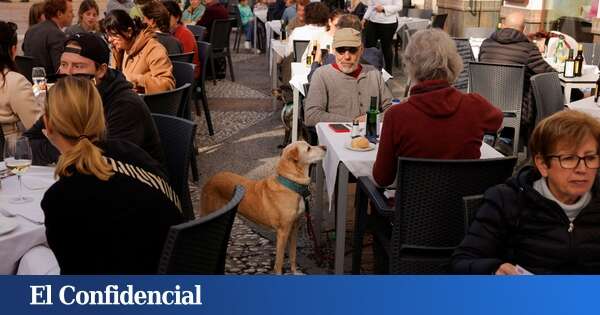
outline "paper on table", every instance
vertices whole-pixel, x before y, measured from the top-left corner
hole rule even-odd
[[[518,274],[519,275],[535,275],[521,266],[517,264],[515,267]]]

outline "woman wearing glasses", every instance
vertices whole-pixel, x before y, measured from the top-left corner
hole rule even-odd
[[[0,21],[0,125],[5,136],[14,135],[19,135],[25,129],[30,128],[37,119],[40,113],[40,108],[36,103],[34,97],[31,83],[22,75],[18,71],[14,61],[17,49],[17,25],[13,23],[9,22]]]
[[[483,205],[478,211],[465,239],[454,253],[452,265],[455,272],[463,274],[485,274],[512,275],[530,272],[536,274],[600,274],[600,203],[597,179],[597,170],[600,166],[599,148],[600,136],[600,122],[586,114],[574,111],[562,111],[541,121],[534,130],[529,144],[533,165],[525,168],[504,184],[489,189],[485,194]]]
[[[125,76],[134,86],[138,92],[145,93],[154,93],[167,91],[175,88],[175,81],[172,72],[173,68],[166,49],[155,38],[154,31],[141,22],[139,18],[132,19],[125,11],[119,10],[114,10],[109,13],[103,21],[103,27],[107,37],[107,41],[111,44],[113,58],[112,67],[121,71]]]

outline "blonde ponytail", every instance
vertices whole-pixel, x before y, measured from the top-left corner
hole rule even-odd
[[[92,143],[103,138],[105,130],[105,122],[101,97],[93,84],[88,79],[69,76],[58,80],[48,93],[46,108],[46,115],[54,131],[75,144],[69,151],[63,153],[59,158],[55,172],[59,176],[72,176],[72,167],[81,174],[92,175],[105,182],[114,174],[111,167],[102,156],[103,151]]]

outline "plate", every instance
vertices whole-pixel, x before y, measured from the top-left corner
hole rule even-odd
[[[8,233],[12,231],[18,226],[18,222],[16,220],[9,218],[1,217],[0,220],[0,235],[3,235]]]
[[[351,142],[347,142],[345,145],[345,148],[352,151],[362,152],[374,150],[376,148],[376,144],[369,142],[369,148],[361,149],[357,148],[353,148],[351,145]]]

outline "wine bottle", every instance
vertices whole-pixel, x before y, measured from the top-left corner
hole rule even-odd
[[[282,19],[281,22],[281,30],[280,28],[281,36],[281,40],[286,40],[286,25],[285,20]]]
[[[575,68],[574,75],[577,77],[583,76],[582,75],[584,61],[583,52],[583,46],[582,44],[578,44],[578,48],[577,55],[575,58]]]
[[[378,117],[379,113],[378,106],[378,101],[376,96],[371,97],[369,112],[367,112],[366,133],[366,137],[372,142],[376,142],[378,135]]]
[[[575,61],[573,57],[573,50],[569,48],[568,58],[565,60],[564,65],[564,77],[567,78],[573,78],[575,75]]]

